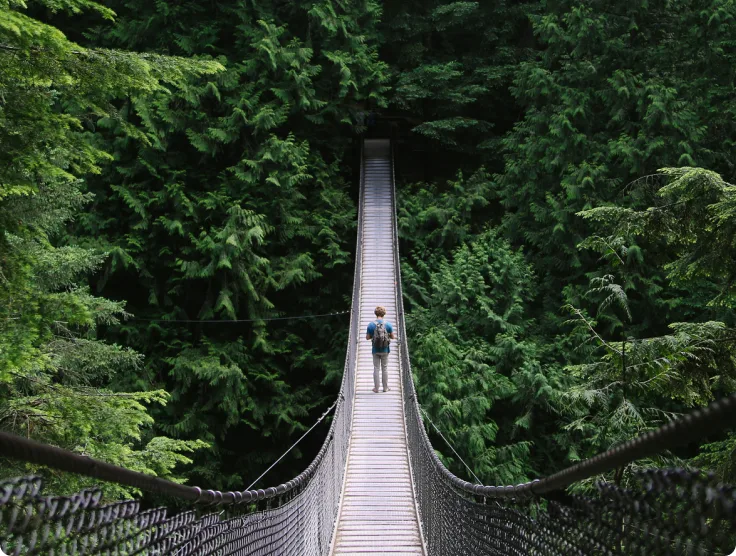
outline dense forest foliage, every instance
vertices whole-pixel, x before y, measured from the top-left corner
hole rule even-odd
[[[604,2],[600,0],[495,2],[295,0],[291,2],[148,2],[141,0],[0,0],[0,428],[134,469],[222,489],[243,488],[281,454],[334,399],[343,369],[355,243],[359,144],[364,136],[391,133],[396,141],[402,270],[413,366],[421,404],[478,477],[490,484],[515,483],[558,470],[736,390],[734,310],[736,303],[736,190],[730,152],[736,138],[736,4],[729,0]],[[697,465],[736,481],[736,434],[725,434],[639,464]],[[319,428],[266,479],[271,484],[299,473],[322,441]],[[468,478],[442,439],[432,438],[453,472]],[[85,481],[63,475],[50,477],[57,491],[78,488]],[[26,465],[4,461],[4,476],[35,471]],[[110,497],[131,493],[108,486]]]

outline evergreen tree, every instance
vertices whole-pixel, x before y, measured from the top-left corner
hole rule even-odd
[[[527,295],[529,333],[537,339],[534,373],[516,367],[517,394],[539,399],[551,423],[531,433],[534,443],[553,442],[559,450],[546,450],[537,469],[551,470],[606,448],[730,390],[728,351],[723,345],[733,321],[731,311],[711,299],[722,289],[724,268],[715,269],[723,254],[704,242],[702,258],[673,263],[673,251],[707,230],[705,213],[696,210],[682,219],[701,231],[680,227],[664,236],[655,233],[610,237],[611,221],[596,225],[579,211],[603,205],[638,210],[650,206],[659,166],[704,164],[729,176],[733,169],[727,155],[733,121],[732,80],[733,5],[729,2],[700,3],[638,2],[621,9],[592,1],[486,5],[454,2],[412,2],[389,8],[396,17],[387,22],[387,57],[396,69],[393,101],[416,132],[431,137],[432,161],[414,159],[408,142],[402,152],[410,163],[398,166],[409,177],[420,161],[426,180],[436,180],[425,194],[408,189],[407,195],[427,195],[427,204],[408,217],[402,213],[402,234],[411,249],[409,281],[438,273],[452,250],[488,225],[500,224],[503,236],[522,249],[538,280]],[[462,190],[441,184],[441,175],[461,167],[472,173],[483,165],[495,172],[464,229],[456,225],[463,212]],[[640,375],[631,374],[632,392],[625,398],[620,388],[624,342]],[[616,413],[624,398],[639,410],[659,412],[623,423]],[[406,289],[412,311],[432,302],[411,283]],[[628,309],[608,307],[615,287]],[[669,361],[663,380],[648,359]],[[488,338],[481,323],[464,333]],[[473,81],[475,67],[495,81]],[[522,401],[510,413],[524,416]],[[693,206],[673,200],[683,211]],[[669,264],[680,273],[668,275]],[[498,165],[498,152],[506,163]],[[677,279],[688,272],[690,280]]]
[[[415,184],[402,194],[399,220],[402,237],[409,253],[402,265],[407,305],[411,355],[419,399],[431,420],[480,479],[490,484],[505,484],[523,481],[546,469],[548,457],[561,451],[546,434],[556,432],[551,403],[562,385],[559,366],[542,367],[547,357],[534,336],[534,323],[529,317],[528,301],[536,287],[536,281],[521,252],[513,250],[496,229],[478,229],[472,220],[486,203],[485,194],[491,185],[486,174],[480,172],[465,180],[462,176],[448,184],[448,192],[440,195],[433,185]],[[434,438],[434,429],[427,425],[436,447],[458,475],[472,479],[440,437]]]
[[[181,441],[150,433],[151,418],[148,406],[166,404],[169,395],[161,388],[122,393],[109,389],[117,375],[139,371],[144,364],[141,355],[128,348],[97,341],[97,327],[114,325],[127,316],[124,303],[94,296],[84,284],[85,278],[104,262],[104,254],[60,241],[64,227],[91,199],[83,190],[83,177],[98,172],[111,157],[92,138],[93,125],[101,118],[120,118],[114,102],[121,97],[146,95],[183,84],[188,77],[218,71],[217,64],[99,49],[86,49],[68,40],[60,30],[26,15],[24,3],[7,0],[0,2],[0,168],[0,428],[140,471],[170,477],[176,464],[190,462],[186,454],[205,445],[198,441]],[[112,10],[87,0],[61,1],[35,2],[49,10],[73,13],[91,9],[104,18],[113,18]],[[51,488],[58,492],[79,488],[84,479],[53,476]],[[7,462],[2,466],[3,477],[35,471],[33,466]],[[104,490],[111,496],[130,495],[130,489],[107,485]]]
[[[623,277],[643,258],[650,257],[653,250],[666,274],[668,289],[681,292],[679,301],[692,315],[691,322],[670,323],[671,334],[630,341],[626,359],[621,343],[605,345],[607,353],[598,363],[580,366],[585,379],[571,396],[589,407],[579,415],[589,414],[594,404],[608,404],[618,395],[616,414],[623,416],[627,407],[633,430],[623,425],[617,434],[627,437],[661,422],[666,413],[702,405],[736,390],[734,310],[733,279],[735,269],[731,258],[722,256],[733,248],[736,231],[733,225],[736,188],[712,171],[689,167],[661,170],[649,180],[634,187],[630,196],[637,199],[637,205],[650,205],[639,209],[621,203],[593,208],[580,213],[599,233],[588,238],[582,246],[600,253],[610,270]],[[726,479],[733,481],[734,437],[732,432],[728,438],[705,438],[704,452],[693,462],[716,470]],[[602,304],[611,305],[609,299],[617,299],[632,319],[627,303],[628,290],[633,289],[630,283],[614,284],[612,274],[605,285],[607,295]],[[592,418],[585,417],[588,433],[601,431],[601,422],[614,426],[621,425],[622,419],[605,417],[606,412],[597,411]],[[592,323],[577,310],[577,314],[592,329]],[[626,407],[631,399],[641,401]],[[642,255],[630,255],[640,250]]]
[[[471,164],[498,162],[497,152],[502,134],[513,122],[513,112],[504,108],[513,102],[508,90],[515,68],[532,54],[528,39],[528,15],[539,8],[538,2],[482,2],[427,0],[418,0],[410,2],[388,2],[383,25],[387,44],[384,53],[391,66],[394,87],[392,92],[390,109],[403,115],[411,126],[413,147],[443,152],[453,163],[437,168],[448,179],[454,171],[455,159],[461,164]]]
[[[732,171],[725,155],[728,131],[734,125],[731,89],[734,61],[730,47],[734,39],[734,27],[728,23],[736,14],[736,8],[729,2],[712,2],[706,10],[702,2],[641,1],[627,4],[625,11],[596,0],[581,2],[556,2],[547,4],[545,12],[532,16],[534,32],[542,47],[536,59],[522,63],[515,75],[512,91],[525,114],[503,141],[506,161],[505,170],[497,175],[497,192],[505,208],[504,229],[514,242],[523,244],[538,273],[549,277],[543,284],[542,306],[553,326],[559,325],[559,307],[566,302],[576,304],[587,287],[589,275],[598,266],[591,253],[576,248],[592,232],[577,212],[604,203],[618,203],[625,197],[627,185],[663,166],[700,164],[721,171]],[[638,291],[629,293],[633,311],[646,317],[641,330],[665,332],[668,323],[687,316],[661,294],[664,278],[655,260],[641,259],[638,270],[628,276]],[[564,298],[559,294],[568,287]]]
[[[729,0],[671,2],[638,0],[623,7],[597,0],[540,2],[318,0],[271,3],[117,0],[101,5],[88,0],[0,1],[0,426],[133,468],[168,476],[189,451],[201,448],[190,476],[222,489],[241,487],[271,462],[335,394],[344,361],[346,320],[339,315],[303,320],[270,320],[344,311],[349,303],[356,213],[357,147],[369,111],[392,122],[398,135],[399,222],[410,339],[420,401],[441,432],[485,482],[514,482],[545,474],[658,426],[673,416],[733,391],[734,272],[728,253],[733,250],[733,80],[736,7]],[[734,478],[734,436],[708,437],[702,452],[679,451],[653,463],[688,461]],[[271,480],[288,479],[304,466],[297,450]],[[440,437],[432,439],[457,474],[466,475]],[[323,439],[316,433],[303,450],[310,453]],[[76,487],[67,477],[58,488]]]

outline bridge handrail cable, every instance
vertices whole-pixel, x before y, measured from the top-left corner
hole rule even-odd
[[[138,553],[189,555],[220,554],[223,549],[232,554],[284,554],[313,555],[324,554],[329,546],[337,514],[345,469],[352,416],[359,324],[359,302],[362,261],[364,168],[361,146],[360,192],[349,337],[342,380],[337,399],[320,420],[334,407],[334,415],[325,439],[317,455],[303,472],[288,482],[267,488],[224,492],[185,485],[137,472],[4,432],[0,432],[0,456],[16,459],[135,488],[192,503],[202,509],[169,516],[165,507],[143,512],[137,500],[102,505],[102,493],[96,488],[68,496],[51,496],[42,494],[43,480],[35,476],[0,481],[0,548],[11,554],[42,555],[57,547],[71,547],[74,554],[80,545],[87,547],[83,553],[104,548],[125,546]],[[67,521],[67,528],[44,529],[45,523]],[[223,518],[219,506],[226,506],[228,511]]]
[[[643,434],[622,444],[544,478],[516,485],[490,486],[478,483],[471,483],[459,478],[446,468],[436,455],[435,462],[439,471],[452,486],[470,495],[501,498],[512,497],[516,498],[545,494],[563,489],[573,484],[616,469],[631,462],[661,453],[672,448],[684,445],[703,436],[703,431],[716,432],[736,424],[736,393],[713,402],[709,405],[677,418],[657,429]],[[398,312],[398,325],[403,341],[399,343],[402,371],[409,380],[405,380],[406,408],[418,422],[422,424],[421,413],[422,409],[418,402],[412,374],[405,320],[400,265],[398,226],[398,212],[395,183],[392,192],[395,213],[393,229],[395,275],[397,276],[396,297]],[[392,181],[395,180],[393,146],[392,142]],[[425,431],[422,438],[431,449],[431,442]]]
[[[722,430],[736,423],[736,393],[674,420],[663,426],[545,478],[515,485],[494,486],[468,482],[454,475],[442,462],[433,448],[424,425],[413,378],[407,337],[400,268],[398,222],[394,166],[396,159],[392,142],[392,193],[395,214],[393,228],[397,323],[401,338],[399,359],[403,385],[405,418],[414,486],[424,539],[430,554],[551,554],[674,553],[709,553],[706,547],[724,549],[736,541],[736,488],[721,484],[711,475],[681,469],[640,471],[634,474],[632,488],[624,489],[614,484],[598,484],[598,497],[568,496],[564,491],[568,486],[702,437],[704,433]],[[539,508],[542,501],[547,509]]]

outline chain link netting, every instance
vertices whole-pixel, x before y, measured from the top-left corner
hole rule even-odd
[[[597,484],[596,493],[585,496],[561,496],[562,500],[552,500],[536,497],[502,499],[471,495],[452,486],[444,472],[424,446],[412,444],[412,462],[416,492],[426,546],[430,555],[614,555],[724,555],[733,553],[736,546],[736,489],[721,484],[712,476],[695,471],[658,469],[634,472],[627,489],[608,483]]]
[[[260,555],[273,554],[324,555],[331,540],[334,512],[340,495],[324,482],[332,480],[324,474],[317,474],[304,491],[284,503],[277,499],[271,502],[278,507],[237,515],[239,510],[230,507],[224,512],[203,508],[170,515],[166,507],[142,511],[140,502],[135,500],[106,504],[101,503],[102,495],[99,490],[88,490],[69,496],[43,496],[42,481],[39,477],[29,477],[0,482],[0,546],[5,553],[14,556],[37,555],[81,555],[104,554],[127,555]],[[326,470],[333,463],[328,456],[322,464]],[[316,505],[311,497],[317,497],[322,503]]]
[[[420,421],[407,415],[407,422],[411,461],[417,500],[426,546],[430,555],[601,555],[606,554],[647,555],[725,555],[734,552],[736,545],[736,489],[719,483],[713,476],[696,471],[655,469],[633,472],[626,489],[606,482],[598,484],[594,493],[584,496],[558,494],[559,500],[536,496],[498,498],[471,494],[474,485],[466,483],[459,489],[427,441],[421,437],[425,434]]]
[[[329,550],[339,505],[345,469],[353,408],[354,372],[357,353],[359,292],[362,261],[362,202],[359,214],[349,342],[340,392],[330,430],[318,456],[299,477],[277,487],[239,492],[203,491],[160,481],[155,482],[131,472],[125,484],[176,496],[196,497],[195,490],[207,504],[194,504],[193,509],[172,515],[165,507],[143,510],[139,500],[103,503],[101,490],[86,490],[70,496],[48,496],[43,494],[43,480],[39,477],[26,477],[0,482],[0,549],[10,556],[61,555],[197,555],[314,556],[326,554]],[[96,469],[93,460],[62,453],[59,449],[15,441],[7,435],[2,441],[15,458],[116,481],[114,468]],[[52,461],[57,455],[54,450],[67,460],[62,466]]]
[[[403,340],[399,346],[408,444],[415,491],[423,535],[429,555],[556,555],[726,555],[736,551],[736,488],[720,484],[713,476],[696,471],[658,469],[635,472],[626,489],[609,483],[597,484],[595,493],[587,496],[569,496],[563,487],[582,478],[596,475],[595,471],[614,461],[624,461],[631,456],[658,449],[680,434],[680,441],[702,433],[698,423],[712,425],[725,413],[733,416],[736,398],[732,397],[698,414],[698,420],[688,416],[680,422],[664,428],[546,479],[518,485],[491,487],[466,482],[453,475],[441,462],[431,444],[421,416],[412,375],[406,331],[400,278],[397,283],[398,326]],[[401,276],[396,218],[394,222],[394,260],[396,276]]]
[[[194,509],[173,515],[165,507],[142,511],[140,501],[134,500],[105,504],[100,490],[86,490],[70,496],[46,496],[43,492],[43,480],[39,477],[26,477],[0,482],[0,549],[10,556],[61,555],[250,555],[318,556],[328,553],[340,499],[351,425],[355,360],[357,353],[357,343],[351,341],[346,358],[344,377],[332,424],[318,456],[299,478],[277,487],[240,492],[216,493],[215,500],[234,499],[234,503],[226,505],[195,505]],[[357,336],[357,314],[351,320],[351,340]],[[357,278],[353,296],[360,290]],[[206,491],[210,500],[214,491]]]

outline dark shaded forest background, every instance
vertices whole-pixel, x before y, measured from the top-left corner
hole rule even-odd
[[[344,363],[348,315],[272,321],[277,317],[338,313],[349,310],[356,226],[360,140],[389,133],[396,141],[402,268],[412,358],[421,404],[476,474],[487,484],[517,483],[554,472],[736,390],[735,344],[736,198],[732,157],[736,135],[736,3],[730,0],[620,2],[547,0],[478,2],[412,1],[181,1],[0,0],[0,428],[144,472],[223,490],[246,487],[323,413],[337,394]],[[691,465],[713,470],[726,480],[736,481],[736,435],[728,433],[636,465]],[[276,485],[304,469],[324,439],[325,423],[263,481]],[[51,474],[52,488],[64,492],[86,484],[85,479]],[[455,474],[469,478],[441,439],[433,443]],[[3,461],[4,477],[36,471],[23,463]],[[107,496],[129,496],[129,489],[108,485]]]

